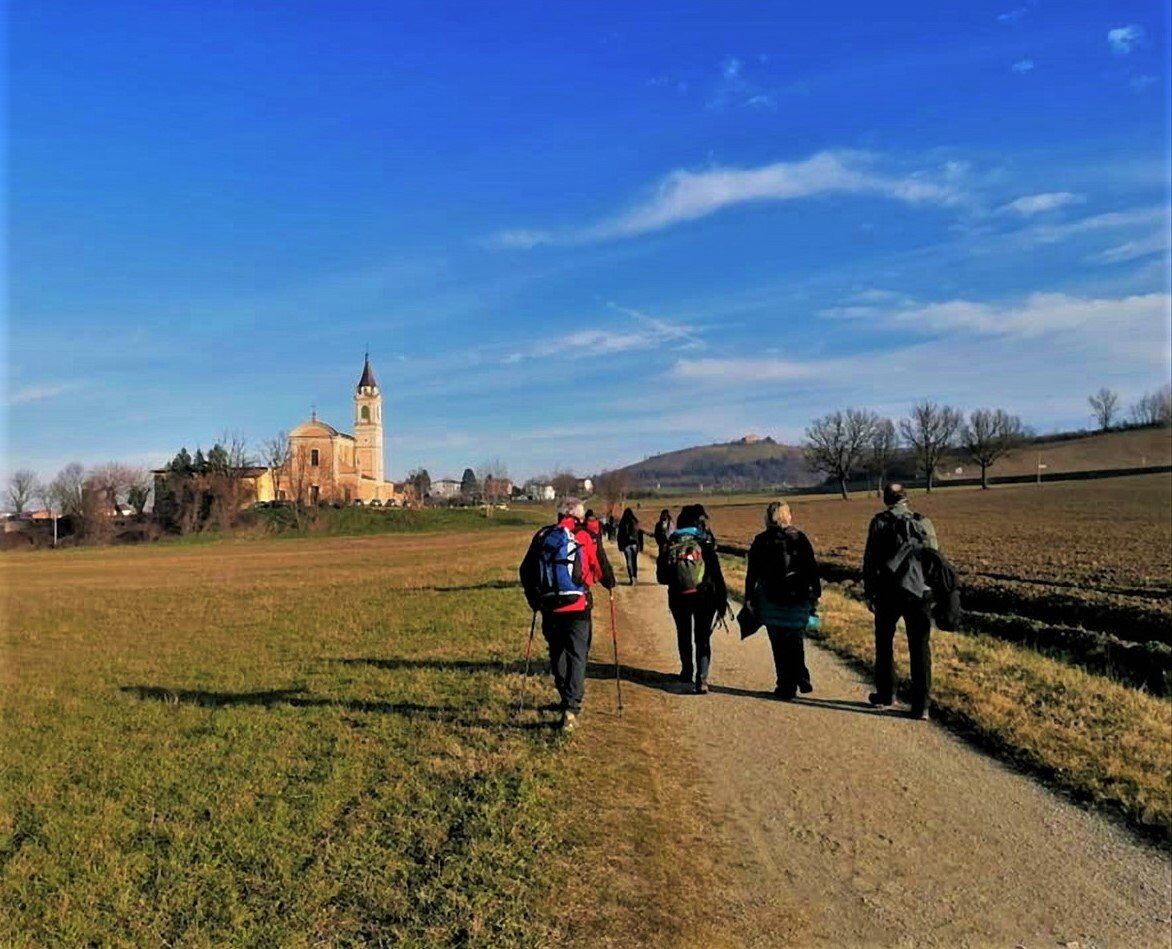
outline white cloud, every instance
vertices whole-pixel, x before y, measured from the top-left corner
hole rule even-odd
[[[1172,237],[1167,230],[1162,229],[1146,237],[1127,241],[1094,254],[1089,258],[1092,262],[1112,264],[1130,261],[1157,254],[1167,254],[1172,248]]]
[[[1000,210],[1004,212],[1011,212],[1023,216],[1028,216],[1053,210],[1073,204],[1081,203],[1084,199],[1080,196],[1072,193],[1064,192],[1049,192],[1022,196],[1004,205]]]
[[[1133,92],[1140,93],[1158,82],[1157,76],[1146,74],[1133,77],[1129,82],[1129,86]]]
[[[676,170],[660,181],[653,198],[623,213],[586,227],[554,230],[516,229],[499,232],[492,241],[497,247],[528,248],[541,244],[576,244],[628,238],[708,216],[728,207],[750,202],[795,200],[827,194],[850,194],[878,196],[909,203],[953,204],[961,198],[953,186],[936,181],[923,173],[891,173],[878,170],[879,158],[866,153],[843,151],[823,151],[801,161],[779,162],[755,168],[714,168],[698,172]]]
[[[34,403],[49,400],[77,389],[77,383],[64,383],[62,384],[36,384],[24,386],[15,390],[9,395],[8,404],[12,406]]]
[[[1033,71],[1035,67],[1035,63],[1030,59],[1023,59],[1014,63],[1011,68],[1015,73],[1024,74]]]
[[[811,378],[822,371],[818,363],[805,363],[776,358],[703,358],[699,359],[680,359],[674,366],[673,375],[679,379],[697,381],[724,383],[739,381],[764,382],[785,382]]]
[[[1013,23],[1019,21],[1028,13],[1028,9],[1024,7],[1019,7],[997,15],[996,20],[1002,23]]]
[[[1107,34],[1107,41],[1112,51],[1118,55],[1127,55],[1137,46],[1141,44],[1145,35],[1143,28],[1135,24],[1131,24],[1126,26],[1110,29]]]
[[[995,304],[958,299],[893,310],[883,315],[887,323],[926,333],[962,333],[971,335],[1010,337],[1020,339],[1036,338],[1056,333],[1077,334],[1107,341],[1128,327],[1162,326],[1167,323],[1172,297],[1165,293],[1154,293],[1115,298],[1083,298],[1060,293],[1034,293],[1015,305]]]
[[[1157,205],[1103,213],[1057,224],[1037,224],[1023,230],[1021,236],[1027,244],[1050,244],[1087,234],[1141,227],[1154,224],[1167,229],[1171,212],[1168,207]]]
[[[655,350],[668,345],[678,351],[701,348],[703,344],[695,327],[655,317],[634,309],[611,303],[607,307],[627,317],[627,322],[623,327],[595,328],[576,331],[554,338],[538,341],[523,349],[510,352],[501,361],[507,365],[515,365],[528,359],[541,358],[569,352],[585,355],[609,355],[625,352]]]

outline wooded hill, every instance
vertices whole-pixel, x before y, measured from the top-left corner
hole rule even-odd
[[[656,455],[619,470],[626,474],[634,491],[686,489],[735,490],[774,487],[808,487],[822,483],[823,476],[807,467],[800,447],[777,443],[771,438],[748,438],[731,442],[693,447]],[[1040,459],[1047,477],[1073,472],[1172,465],[1172,430],[1166,427],[1143,427],[1104,433],[1072,432],[1036,437],[998,462],[990,469],[990,478],[1025,475],[1035,472]],[[948,454],[939,467],[939,483],[979,475],[979,468],[962,451]],[[906,458],[893,465],[892,477],[914,478],[914,468]]]

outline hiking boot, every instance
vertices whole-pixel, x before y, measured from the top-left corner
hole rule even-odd
[[[778,686],[773,692],[774,697],[782,701],[792,701],[796,696],[796,690],[791,688],[785,688]]]
[[[696,694],[709,694],[709,687],[707,679],[698,679],[695,683],[695,690]]]
[[[885,697],[876,692],[869,693],[868,700],[869,704],[876,707],[887,708],[893,706],[893,699],[889,697]]]
[[[813,690],[813,686],[811,681],[807,679],[799,683],[798,687],[800,692],[803,694],[810,694]]]
[[[562,714],[561,731],[564,733],[572,733],[578,726],[578,716],[574,713],[568,710]]]
[[[690,670],[682,670],[677,675],[678,680],[685,683],[693,683],[694,675]]]
[[[927,708],[913,708],[909,710],[908,717],[915,720],[925,721],[929,721],[929,712]]]

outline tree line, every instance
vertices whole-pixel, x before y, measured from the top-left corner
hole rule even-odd
[[[817,418],[806,428],[802,448],[807,465],[837,483],[843,498],[849,498],[848,484],[854,475],[864,473],[877,479],[880,490],[902,451],[910,455],[917,473],[923,477],[928,492],[932,492],[937,466],[948,453],[961,450],[980,467],[981,488],[988,488],[988,470],[999,460],[1034,436],[1021,418],[1002,409],[981,408],[973,411],[966,417],[960,409],[923,399],[898,423],[866,408],[847,408]],[[1134,425],[1172,424],[1172,385],[1142,396],[1129,410]],[[1104,387],[1087,399],[1100,432],[1113,429],[1122,416],[1119,395]]]

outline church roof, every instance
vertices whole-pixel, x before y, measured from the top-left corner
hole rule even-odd
[[[366,354],[363,372],[357,386],[358,389],[367,388],[375,388],[378,384],[372,369],[369,358],[369,354]]]
[[[289,437],[323,436],[338,437],[354,441],[354,437],[347,433],[341,432],[327,423],[313,416],[310,421],[300,424],[289,433]]]

